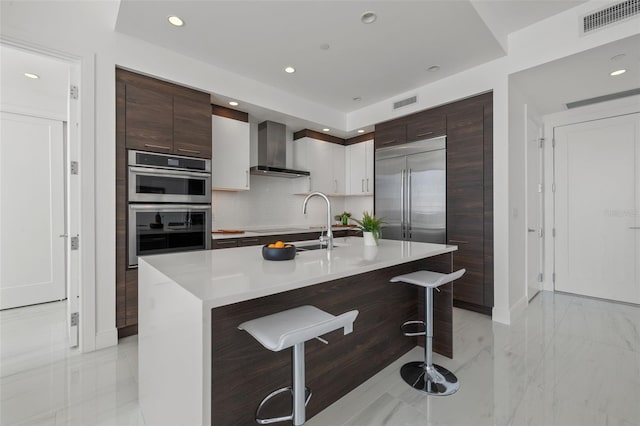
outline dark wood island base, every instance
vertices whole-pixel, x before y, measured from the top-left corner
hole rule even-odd
[[[400,325],[407,320],[424,318],[424,290],[408,284],[388,282],[391,277],[423,269],[446,273],[452,272],[453,253],[446,253],[426,259],[322,283],[286,292],[212,309],[211,314],[212,379],[211,424],[218,426],[255,424],[254,413],[261,400],[271,391],[291,384],[291,350],[272,352],[264,348],[249,335],[236,328],[242,322],[302,305],[312,305],[336,315],[356,308],[360,312],[351,334],[344,336],[340,330],[323,336],[330,343],[326,345],[314,339],[305,345],[306,383],[314,393],[307,407],[307,419],[312,417],[351,391],[417,345],[424,346],[424,338],[405,337],[400,330]],[[452,358],[452,284],[447,284],[434,294],[434,351]],[[291,413],[287,394],[283,394],[282,401],[275,402],[265,413],[266,417]]]

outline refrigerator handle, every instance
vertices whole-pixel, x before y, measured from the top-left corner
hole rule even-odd
[[[401,217],[401,235],[402,239],[405,239],[405,208],[404,210],[405,202],[405,172],[404,168],[401,172],[401,189],[400,187],[401,203],[400,209]]]
[[[408,171],[407,198],[407,215],[406,213],[407,221],[407,228],[408,238],[406,239],[411,239],[412,227],[412,220],[411,216],[412,208],[412,170],[411,167]]]

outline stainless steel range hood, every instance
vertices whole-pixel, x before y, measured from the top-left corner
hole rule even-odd
[[[285,135],[286,129],[284,124],[268,121],[264,121],[258,125],[258,165],[250,168],[251,174],[291,178],[310,176],[310,172],[290,169],[286,168],[286,140]]]

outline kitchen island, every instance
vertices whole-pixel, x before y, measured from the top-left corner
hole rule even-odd
[[[353,308],[361,311],[352,334],[344,336],[338,331],[324,336],[329,342],[328,346],[314,339],[306,345],[307,384],[314,394],[307,408],[308,419],[340,398],[415,346],[418,340],[402,336],[400,326],[405,320],[421,318],[422,294],[415,286],[389,282],[390,277],[421,269],[451,272],[453,246],[384,240],[376,247],[363,246],[362,237],[337,238],[334,251],[318,250],[300,252],[294,260],[278,262],[262,260],[260,246],[141,257],[139,263],[139,404],[148,425],[252,425],[254,412],[260,400],[273,390],[289,384],[291,379],[290,351],[270,352],[245,333],[236,328],[244,321],[306,304],[314,305],[333,314],[340,314]],[[434,330],[434,351],[452,357],[452,300],[451,285],[446,285],[435,297]],[[287,406],[274,404],[273,408],[278,415],[288,410]]]

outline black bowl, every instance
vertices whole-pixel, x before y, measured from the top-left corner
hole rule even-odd
[[[294,245],[290,245],[290,247],[280,248],[269,248],[266,244],[262,249],[262,255],[265,260],[272,260],[277,261],[294,259],[296,254],[296,249]]]

